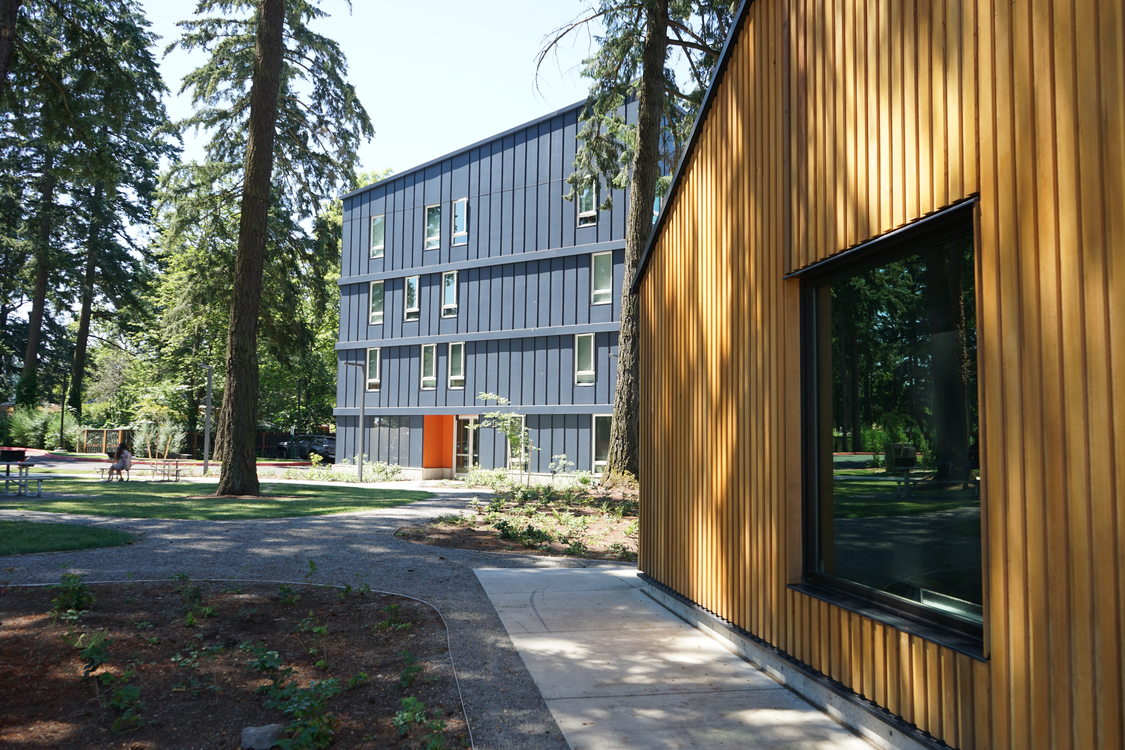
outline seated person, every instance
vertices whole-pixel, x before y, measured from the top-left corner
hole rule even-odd
[[[113,454],[114,463],[110,467],[108,474],[109,481],[113,481],[114,473],[116,472],[118,481],[123,481],[123,472],[130,470],[132,463],[132,455],[123,441],[117,447]]]

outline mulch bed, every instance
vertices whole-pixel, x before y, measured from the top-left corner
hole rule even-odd
[[[325,725],[334,727],[333,746],[347,748],[425,747],[428,742],[452,748],[467,746],[467,731],[449,659],[445,629],[437,613],[421,603],[401,597],[304,585],[183,582],[89,585],[97,600],[78,619],[52,617],[52,599],[60,593],[51,587],[0,587],[0,746],[16,748],[125,748],[137,750],[239,747],[242,728],[277,723],[293,727],[295,718],[267,705],[269,694],[261,692],[277,680],[296,696],[313,681],[337,680],[340,691],[324,703]],[[405,698],[414,698],[426,707],[403,737],[392,721]],[[139,687],[138,704],[129,700],[129,685]],[[125,710],[134,708],[135,721]]]

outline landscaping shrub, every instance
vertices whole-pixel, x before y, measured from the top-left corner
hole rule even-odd
[[[15,409],[11,414],[9,427],[10,433],[10,442],[16,446],[43,449],[50,421],[50,415],[46,410],[40,407],[23,406]]]

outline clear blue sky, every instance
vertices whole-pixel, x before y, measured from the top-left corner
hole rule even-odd
[[[588,9],[588,3],[575,0],[354,0],[350,14],[345,0],[320,0],[319,7],[331,15],[315,24],[314,29],[339,43],[348,59],[350,78],[371,118],[376,133],[374,139],[359,150],[362,170],[392,168],[398,172],[585,98],[588,83],[579,76],[580,61],[590,53],[590,38],[582,32],[545,63],[537,81],[534,61],[546,35]],[[155,33],[161,36],[160,49],[179,36],[175,22],[187,18],[195,3],[141,0]],[[179,90],[182,76],[200,63],[199,53],[188,54],[178,50],[161,61],[166,84],[173,93]],[[187,95],[168,101],[170,116],[180,119],[191,110]],[[201,151],[188,135],[186,157],[198,157]]]

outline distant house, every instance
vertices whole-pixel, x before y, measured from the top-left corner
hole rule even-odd
[[[612,208],[601,210],[606,186],[593,184],[568,201],[580,105],[571,106],[344,196],[337,409],[338,457],[354,457],[358,447],[360,398],[366,414],[364,451],[369,459],[407,466],[415,476],[448,476],[478,465],[489,469],[526,463],[532,472],[548,473],[553,456],[564,454],[578,469],[597,470],[606,457],[613,396],[623,260],[625,201],[623,191],[612,192]],[[481,414],[498,408],[477,398],[484,391],[510,400],[509,410],[523,415],[535,450],[529,457],[510,456],[507,442],[494,429],[472,429]]]
[[[658,595],[853,722],[900,742],[983,750],[1125,747],[1125,12],[1121,2],[973,0],[879,2],[747,0],[635,281],[641,305],[641,569]]]

